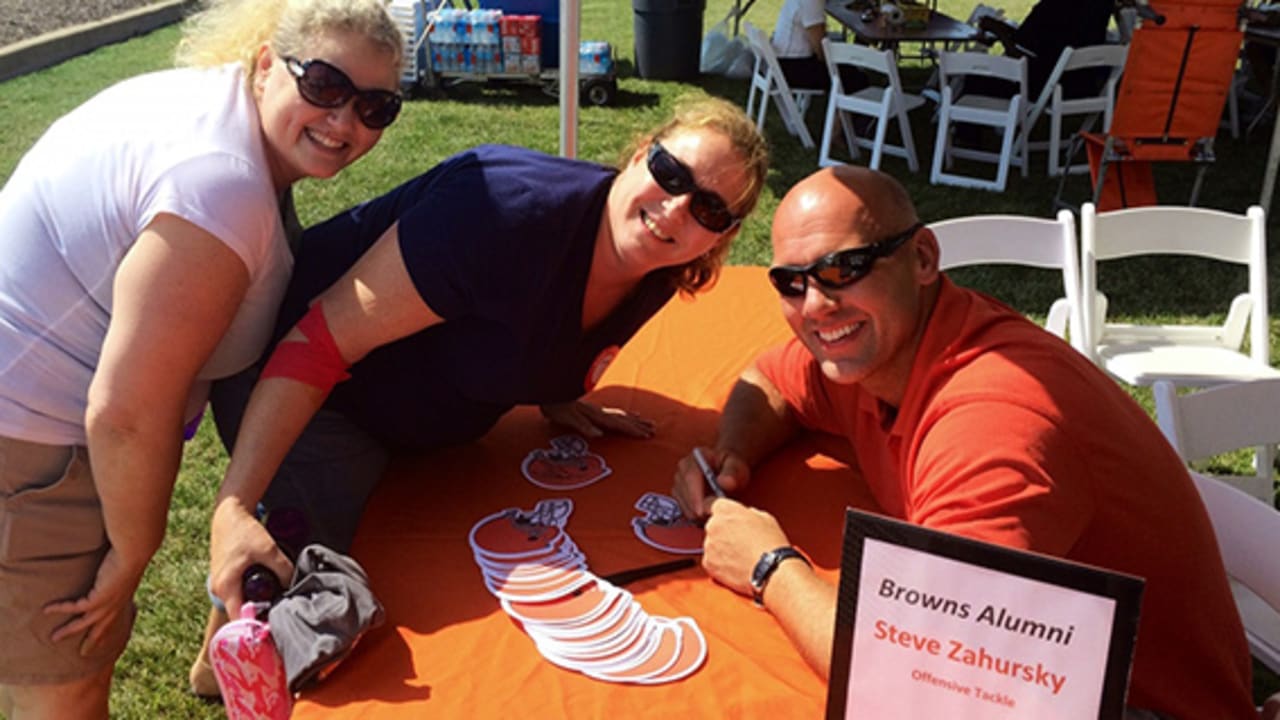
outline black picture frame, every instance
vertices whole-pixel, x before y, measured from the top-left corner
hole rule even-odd
[[[846,515],[826,713],[827,720],[845,719],[860,579],[865,541],[871,539],[996,571],[1111,599],[1115,602],[1109,649],[1104,674],[1104,683],[1097,716],[1101,720],[1121,720],[1124,715],[1132,656],[1137,634],[1144,580],[1137,577],[1044,555],[1010,548],[942,532],[879,515],[849,508]]]

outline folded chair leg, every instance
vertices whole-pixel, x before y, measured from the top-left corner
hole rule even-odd
[[[996,192],[1003,192],[1006,187],[1010,167],[1016,160],[1013,148],[1013,143],[1015,127],[1005,127],[1002,134],[1001,147],[997,168],[997,175],[994,188]]]
[[[1202,186],[1203,178],[1208,166],[1203,164],[1198,169],[1195,178],[1189,201],[1189,206],[1196,206],[1199,192]]]
[[[1101,207],[1100,201],[1103,193],[1110,159],[1114,157],[1115,138],[1109,135],[1105,139],[1098,162],[1099,168],[1092,199],[1093,204],[1097,207]],[[1120,195],[1120,207],[1124,208],[1130,206],[1125,196],[1125,185],[1123,176],[1117,176],[1117,184]],[[1117,173],[1122,172],[1117,169]]]
[[[838,112],[841,123],[841,128],[849,156],[852,160],[860,160],[860,152],[858,142],[858,135],[847,111],[840,110]]]
[[[1091,201],[1097,208],[1103,191],[1105,180],[1105,176],[1107,168],[1105,161],[1100,167],[1098,177],[1094,186]]]
[[[1064,200],[1066,182],[1070,174],[1069,172],[1063,172],[1059,177],[1058,189],[1053,202],[1052,210],[1056,212],[1061,209],[1069,209],[1075,211],[1079,210],[1077,206]],[[1072,163],[1072,159],[1080,150],[1083,145],[1083,141],[1081,136],[1077,135],[1069,142],[1066,152],[1066,167],[1069,168]]]
[[[879,170],[884,153],[885,142],[887,137],[888,123],[883,121],[881,117],[878,117],[873,120],[874,124],[874,135],[872,155],[869,167],[872,169]]]
[[[909,121],[904,110],[899,109],[897,115],[899,132],[902,138],[904,152],[907,158],[909,170],[913,173],[918,172],[919,168],[919,163]]]
[[[941,183],[941,176],[943,172],[945,145],[948,133],[947,126],[948,120],[945,113],[941,113],[938,121],[935,136],[934,150],[930,174],[930,183],[935,185]]]
[[[835,120],[838,110],[833,102],[829,102],[824,116],[823,131],[819,147],[819,159],[818,163],[820,167],[825,167],[835,163],[831,155],[831,148],[835,141],[834,137],[835,129]]]
[[[798,135],[798,131],[794,125],[792,118],[788,114],[785,108],[785,103],[781,97],[776,97],[775,103],[779,109],[779,116],[782,121],[784,128],[789,134],[794,136]]]
[[[1095,124],[1102,116],[1098,113],[1094,113],[1085,117],[1076,133],[1072,143],[1069,143],[1066,148],[1066,156],[1059,159],[1063,162],[1063,172],[1070,172],[1073,165],[1073,159],[1079,152],[1082,142],[1078,142],[1082,133],[1092,133]],[[1087,159],[1084,164],[1084,167],[1087,172]]]

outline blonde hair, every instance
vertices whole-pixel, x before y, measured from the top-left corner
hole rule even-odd
[[[709,129],[719,133],[729,140],[732,148],[738,153],[747,177],[747,182],[738,198],[726,199],[736,217],[744,219],[754,210],[766,180],[769,158],[767,143],[755,125],[737,105],[715,96],[680,101],[672,118],[662,125],[636,138],[623,156],[623,167],[639,151],[653,142],[682,131]],[[727,231],[708,252],[690,262],[669,270],[674,285],[683,293],[692,294],[714,283],[728,255],[733,234]]]
[[[205,0],[204,9],[188,18],[183,24],[183,35],[175,53],[175,63],[180,66],[208,67],[233,62],[242,63],[248,77],[252,78],[259,48],[265,43],[282,56],[301,54],[309,40],[324,32],[343,31],[360,35],[387,52],[398,66],[402,60],[404,37],[388,12],[384,0]]]

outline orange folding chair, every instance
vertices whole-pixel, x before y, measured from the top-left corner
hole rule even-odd
[[[1152,164],[1158,162],[1192,162],[1198,165],[1189,203],[1194,206],[1207,166],[1214,161],[1213,145],[1242,43],[1240,0],[1154,0],[1141,12],[1146,18],[1133,35],[1124,74],[1119,85],[1112,124],[1105,133],[1081,133],[1073,143],[1072,156],[1083,143],[1088,155],[1092,185],[1092,201],[1099,211],[1157,204]],[[1067,175],[1062,176],[1055,205],[1061,207]]]

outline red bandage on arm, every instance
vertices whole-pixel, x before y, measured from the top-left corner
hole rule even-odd
[[[348,363],[343,359],[328,327],[320,301],[311,304],[309,310],[295,327],[308,341],[284,340],[278,344],[259,378],[286,377],[318,388],[327,393],[339,382],[349,378]]]

